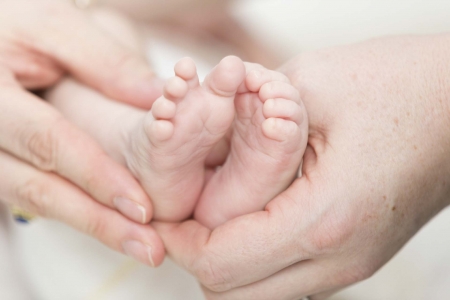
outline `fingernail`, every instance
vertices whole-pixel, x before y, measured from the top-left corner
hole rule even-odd
[[[114,202],[114,206],[124,215],[138,222],[145,224],[146,220],[146,209],[141,205],[133,201],[123,197],[116,197],[113,202]]]
[[[133,240],[129,241],[127,241],[122,244],[123,249],[125,253],[126,254],[131,257],[137,260],[146,264],[150,264],[150,266],[155,267],[154,262],[152,256],[152,248],[149,246],[144,244],[139,241]]]

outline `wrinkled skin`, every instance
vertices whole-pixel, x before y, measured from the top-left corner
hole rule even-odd
[[[324,299],[339,289],[369,277],[383,265],[432,217],[449,204],[450,156],[450,120],[449,116],[450,86],[450,39],[448,35],[422,37],[400,37],[380,39],[360,44],[303,54],[286,63],[281,69],[299,90],[308,112],[310,123],[309,146],[303,163],[303,176],[295,181],[290,188],[271,201],[263,212],[258,212],[237,218],[211,231],[192,220],[179,224],[155,224],[165,243],[167,251],[174,260],[197,277],[202,285],[207,299],[298,299],[309,295],[314,300]]]

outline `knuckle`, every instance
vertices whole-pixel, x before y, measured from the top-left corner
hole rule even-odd
[[[345,217],[336,212],[332,211],[325,216],[320,223],[316,225],[316,229],[311,231],[310,239],[312,247],[312,252],[318,254],[329,254],[337,251],[346,244],[353,234],[355,226],[354,222],[349,218]]]
[[[226,271],[226,268],[222,267],[217,259],[217,257],[213,259],[211,255],[205,255],[201,260],[197,262],[197,266],[194,268],[194,272],[201,283],[209,290],[215,292],[224,292],[229,290],[233,288],[233,282],[231,277],[230,272]]]
[[[40,179],[36,178],[32,178],[19,185],[15,189],[15,197],[17,198],[19,207],[21,207],[26,210],[39,215],[43,217],[47,217],[49,215],[45,208],[49,207],[50,197],[50,190],[47,184]]]
[[[359,267],[355,267],[345,270],[345,271],[340,273],[340,274],[341,275],[336,277],[336,282],[334,282],[334,285],[340,287],[348,286],[361,281],[365,280],[369,278],[375,273],[377,269],[372,267],[364,266],[365,267],[357,266]]]
[[[59,143],[58,139],[59,125],[59,119],[55,119],[54,121],[43,124],[40,124],[36,126],[26,126],[26,130],[22,133],[24,137],[21,140],[25,141],[25,148],[29,156],[29,161],[38,168],[45,171],[55,171],[58,166],[58,150]]]
[[[93,218],[95,219],[86,220],[88,221],[84,223],[84,226],[83,231],[87,234],[91,236],[99,238],[101,240],[102,237],[104,237],[108,226],[106,221],[100,218]]]

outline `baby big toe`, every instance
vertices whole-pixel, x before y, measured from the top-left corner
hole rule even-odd
[[[245,76],[245,69],[244,64],[240,58],[233,56],[229,56],[222,59],[219,63],[206,78],[203,87],[209,90],[213,93],[219,96],[224,97],[229,97],[234,96],[238,88],[244,80]]]

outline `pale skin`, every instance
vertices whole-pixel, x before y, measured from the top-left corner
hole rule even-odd
[[[307,118],[297,90],[290,83],[286,76],[256,64],[242,62],[238,57],[225,57],[209,74],[200,85],[194,62],[188,58],[181,59],[174,67],[175,77],[169,79],[164,86],[164,95],[156,100],[149,112],[115,102],[72,79],[65,80],[46,95],[46,99],[68,119],[95,138],[111,157],[128,167],[140,182],[152,200],[154,208],[154,219],[165,221],[180,221],[192,215],[196,206],[195,217],[209,228],[213,228],[239,215],[263,209],[270,199],[285,189],[296,176],[306,146]],[[105,30],[118,36],[124,44],[137,50],[140,46],[127,21],[114,15],[99,11],[95,15],[98,22]],[[229,130],[231,149],[228,157],[222,156],[226,152],[216,150],[227,144],[225,136]],[[206,166],[225,160],[224,166],[216,173],[208,172]],[[206,178],[210,183],[202,194]]]
[[[448,154],[448,72],[449,44],[447,35],[424,38],[396,38],[324,51],[296,58],[282,69],[299,89],[310,116],[310,140],[303,171],[305,175],[296,181],[287,191],[270,202],[265,211],[244,216],[224,224],[212,232],[194,221],[189,221],[179,225],[156,224],[172,257],[181,265],[197,276],[203,285],[207,299],[274,299],[273,291],[277,291],[276,299],[294,299],[309,295],[314,299],[323,299],[334,290],[368,277],[383,264],[430,218],[449,204],[448,189],[449,167]],[[14,184],[21,183],[8,178],[35,178],[55,188],[54,194],[46,192],[46,203],[39,197],[34,202],[43,214],[64,221],[85,232],[90,233],[115,249],[120,249],[122,238],[131,232],[141,238],[148,238],[139,226],[132,225],[120,215],[100,206],[77,187],[55,175],[51,175],[2,153],[2,179],[1,198],[18,204],[20,200],[5,192]],[[45,70],[57,76],[21,76],[35,84],[43,78],[59,78],[59,68],[45,66]],[[6,85],[15,88],[10,74],[19,75],[16,69],[6,64]],[[12,90],[14,99],[22,98],[21,88]],[[98,60],[94,59],[76,65],[88,67]],[[105,68],[93,66],[91,75]],[[98,85],[108,90],[115,84]],[[24,197],[20,203],[26,204],[31,199]],[[96,79],[86,80],[96,87]],[[25,80],[20,79],[19,84],[26,87]],[[79,213],[85,217],[80,224]],[[115,180],[107,186],[116,186]]]
[[[0,171],[0,199],[5,204],[19,207],[37,215],[58,220],[96,238],[112,249],[128,254],[149,265],[160,265],[164,255],[163,243],[150,226],[139,226],[139,223],[146,223],[152,218],[153,210],[150,200],[130,172],[109,158],[97,143],[66,120],[56,111],[25,89],[43,89],[53,85],[67,72],[85,84],[114,99],[140,107],[148,108],[161,93],[161,86],[140,54],[122,45],[97,27],[87,14],[76,9],[70,1],[48,0],[39,1],[23,0],[7,0],[0,3],[0,93],[1,103],[0,158],[2,167]]]
[[[65,73],[69,73],[91,87],[115,99],[138,106],[152,102],[161,94],[161,88],[154,83],[153,74],[142,57],[113,39],[97,27],[86,14],[79,11],[67,1],[49,0],[38,1],[20,0],[0,2],[0,166],[0,201],[10,206],[17,206],[37,215],[58,220],[96,238],[112,249],[124,253],[138,252],[141,261],[149,265],[160,265],[164,256],[164,248],[160,239],[149,225],[144,226],[152,217],[151,201],[131,173],[108,156],[94,140],[66,120],[55,109],[27,90],[46,88],[56,83]],[[144,247],[148,253],[136,251],[137,241]]]
[[[450,90],[450,37],[446,35],[423,37],[393,37],[301,55],[285,64],[281,69],[298,89],[307,108],[309,119],[309,144],[304,158],[303,176],[295,181],[286,191],[269,202],[264,211],[242,216],[226,223],[212,231],[192,220],[179,224],[154,224],[161,236],[172,259],[196,276],[202,284],[207,299],[299,299],[308,295],[314,300],[324,299],[344,287],[369,277],[392,257],[426,222],[449,204],[450,156],[450,124],[449,112]]]
[[[164,95],[155,101],[150,112],[143,111],[113,102],[92,90],[72,80],[68,79],[47,94],[47,99],[67,118],[97,139],[109,155],[129,168],[138,179],[152,199],[154,207],[154,220],[179,221],[189,217],[200,200],[195,214],[201,222],[211,228],[237,216],[262,209],[269,200],[287,187],[296,175],[306,146],[307,119],[297,91],[281,73],[268,70],[258,65],[243,63],[238,57],[226,57],[214,68],[200,86],[194,63],[190,58],[181,59],[175,66],[175,77],[168,80],[164,87]],[[202,190],[205,183],[207,160],[224,159],[215,154],[209,155],[219,145],[223,145],[224,135],[232,128],[230,153],[223,167],[215,174],[209,173],[209,183],[203,195]]]
[[[235,109],[235,117],[228,143],[229,151],[221,168],[210,177],[195,208],[194,219],[210,228],[214,228],[238,216],[260,210],[275,196],[286,189],[297,175],[300,164],[306,147],[307,138],[307,117],[306,112],[298,92],[290,83],[286,76],[276,71],[270,71],[257,64],[246,63],[247,76],[234,99]],[[220,162],[219,157],[221,143],[214,148],[218,153],[211,153],[208,163],[214,163],[213,158]]]

